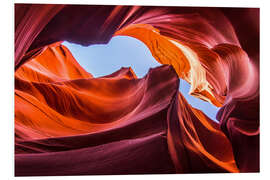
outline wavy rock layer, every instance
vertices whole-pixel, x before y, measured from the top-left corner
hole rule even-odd
[[[122,174],[145,173],[177,173],[212,172],[237,172],[230,143],[220,129],[218,125],[207,117],[200,111],[192,108],[178,91],[179,81],[177,75],[171,66],[163,66],[150,70],[144,78],[137,79],[131,68],[124,68],[110,75],[99,78],[93,78],[78,65],[68,50],[62,44],[55,44],[46,48],[44,52],[18,69],[15,75],[15,128],[16,144],[15,148],[16,158],[16,175],[57,175],[92,174]],[[54,62],[57,66],[51,66],[50,60]]]
[[[240,172],[259,172],[259,33],[259,9],[253,9],[158,7],[116,6],[45,5],[38,5],[16,4],[15,9],[15,65],[16,73],[15,104],[16,148],[19,140],[38,140],[46,138],[57,138],[65,136],[75,136],[86,133],[99,133],[128,121],[121,118],[132,116],[132,112],[137,110],[146,92],[154,86],[163,93],[152,93],[145,103],[150,105],[154,109],[164,103],[158,99],[168,98],[166,115],[167,135],[168,151],[176,172],[194,172],[239,171],[235,168],[233,158]],[[164,66],[157,70],[150,71],[147,77],[151,77],[155,80],[145,84],[146,79],[137,79],[132,70],[123,69],[113,74],[102,78],[96,79],[82,69],[71,56],[65,47],[53,43],[65,40],[85,45],[101,43],[107,43],[112,37],[119,35],[130,36],[140,40],[145,43],[158,62],[172,66]],[[199,111],[189,106],[177,92],[175,84],[164,85],[166,76],[166,80],[182,78],[191,84],[190,94],[222,108],[217,117],[221,123],[215,125]],[[232,146],[234,158],[229,154],[220,155],[213,151],[213,143],[223,142],[224,146],[219,152]],[[156,71],[167,72],[175,71],[174,78],[164,74],[164,78],[154,75]],[[20,145],[17,153],[30,151],[32,146]],[[209,130],[214,142],[207,144],[204,140]],[[226,139],[219,129],[224,132],[229,140],[230,144],[225,143]],[[184,161],[182,154],[187,154],[190,160]],[[125,81],[135,81],[127,86]],[[173,115],[167,112],[174,108]],[[173,88],[173,93],[165,88]],[[176,140],[182,136],[184,140]],[[148,90],[142,92],[143,87]],[[176,125],[171,128],[171,123]],[[25,158],[20,163],[26,162]]]

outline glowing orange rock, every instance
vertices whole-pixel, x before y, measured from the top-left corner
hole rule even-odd
[[[164,66],[150,70],[147,76],[139,80],[130,68],[122,69],[110,75],[99,78],[93,78],[79,66],[68,50],[62,45],[58,43],[45,48],[44,52],[26,63],[15,72],[15,110],[16,164],[16,175],[48,175],[87,174],[105,174],[152,173],[158,169],[160,173],[217,172],[237,172],[230,143],[219,128],[218,124],[209,119],[201,112],[190,107],[178,91],[178,78],[172,66]],[[128,170],[124,172],[119,169],[112,168],[108,172],[106,163],[101,163],[91,158],[95,157],[88,153],[88,159],[84,157],[87,152],[92,151],[102,144],[107,144],[107,149],[99,153],[100,159],[107,153],[111,154],[110,149],[122,153],[128,151],[133,146],[128,146],[123,149],[110,144],[116,142],[121,143],[124,138],[139,144],[144,143],[141,153],[135,155],[137,160],[133,160],[128,157],[122,157],[111,159],[111,163],[117,163],[117,167],[123,167],[124,163],[120,163],[123,158],[125,162],[136,161],[146,161],[139,156],[147,151],[154,153],[148,156],[153,158],[159,153],[156,149],[162,149],[161,159],[148,163],[149,168],[139,167],[134,167],[130,165],[125,165]],[[71,150],[82,149],[86,149],[74,157],[78,162],[76,171],[70,169],[71,164],[64,159],[56,161],[61,164],[61,168],[42,168],[35,163],[43,164],[42,166],[54,167],[56,157],[53,153],[45,154],[43,152],[58,152],[61,156],[65,154],[69,157]],[[79,164],[86,160],[90,166],[99,164],[103,169],[92,168],[87,171]],[[150,139],[162,143],[162,145],[153,145],[147,143]],[[85,143],[86,138],[94,139]],[[216,146],[216,140],[221,144]],[[31,171],[26,167],[32,166]],[[54,64],[50,63],[53,59]]]
[[[135,173],[154,173],[158,169],[160,173],[191,172],[237,172],[239,167],[240,172],[259,172],[259,166],[259,27],[259,10],[255,9],[158,7],[118,6],[46,5],[15,4],[15,95],[16,175],[114,174]],[[131,69],[124,69],[102,78],[95,79],[79,66],[66,48],[58,44],[50,45],[65,40],[85,45],[106,43],[115,35],[126,35],[137,38],[146,44],[157,61],[174,66],[164,66],[150,71],[145,79],[138,79]],[[212,122],[202,113],[189,106],[178,92],[178,76],[191,84],[190,93],[221,108],[217,116],[219,124]],[[99,157],[102,163],[97,167],[95,157]],[[217,145],[216,139],[220,142],[217,152],[213,147]],[[87,161],[88,166],[80,166]],[[108,156],[118,158],[112,158],[107,162]],[[129,164],[130,160],[138,166]],[[58,163],[58,168],[52,166]],[[72,159],[65,159],[68,155]]]

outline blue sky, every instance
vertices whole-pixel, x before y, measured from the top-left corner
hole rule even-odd
[[[76,44],[65,42],[63,44],[68,47],[71,52],[75,58],[84,69],[89,72],[95,77],[98,77],[110,74],[118,70],[122,67],[131,67],[139,78],[143,77],[148,71],[150,67],[156,67],[161,65],[153,58],[149,50],[143,43],[138,40],[134,38],[123,36],[118,36],[111,39],[109,43],[105,45],[94,45],[86,47]],[[179,89],[184,96],[191,105],[196,108],[201,110],[211,118],[211,119],[216,120],[215,116],[219,108],[216,107],[206,102],[192,96],[188,94],[190,86],[187,82],[181,80]]]

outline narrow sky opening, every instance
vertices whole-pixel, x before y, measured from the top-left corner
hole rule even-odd
[[[93,45],[86,47],[80,45],[67,42],[63,43],[71,52],[80,65],[87,71],[91,73],[95,77],[99,77],[107,75],[112,73],[118,70],[122,67],[131,67],[134,71],[139,79],[146,75],[150,67],[156,67],[161,65],[154,59],[149,50],[142,42],[134,38],[123,36],[118,36],[111,39],[109,43],[105,45]],[[181,79],[179,89],[184,96],[187,100],[193,107],[201,110],[208,116],[212,119],[216,121],[216,114],[219,108],[216,107],[207,102],[203,101],[188,94],[190,87],[188,83]]]

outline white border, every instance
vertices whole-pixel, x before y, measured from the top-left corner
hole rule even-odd
[[[107,5],[145,5],[166,6],[197,6],[206,7],[204,6],[211,7],[259,7],[263,4],[261,0],[222,0],[224,1],[218,0],[56,0],[16,0],[13,2],[18,3],[39,3],[70,4],[86,4]]]

